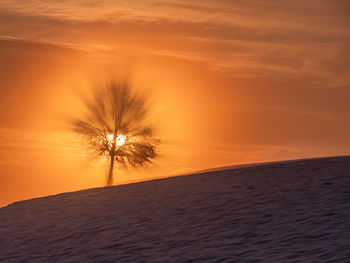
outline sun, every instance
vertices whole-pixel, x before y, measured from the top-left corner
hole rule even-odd
[[[126,138],[126,136],[121,134],[119,134],[116,139],[116,145],[119,146],[123,146],[121,145],[125,144]],[[107,138],[110,143],[113,143],[114,137],[114,135],[113,134],[109,134],[108,136],[107,134]]]
[[[117,136],[116,142],[117,146],[121,146],[125,143],[126,139],[126,136],[125,135],[121,135],[121,134]]]

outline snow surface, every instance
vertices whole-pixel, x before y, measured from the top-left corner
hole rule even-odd
[[[335,157],[280,163],[275,163],[150,181],[126,185],[93,189],[18,202],[0,209],[0,262],[181,262],[350,262],[350,157]]]

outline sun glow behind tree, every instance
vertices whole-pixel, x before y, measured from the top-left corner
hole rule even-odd
[[[116,139],[116,145],[119,147],[123,145],[126,141],[126,136],[121,134],[119,134]],[[107,138],[111,144],[112,144],[114,140],[114,136],[113,134],[109,134],[108,136],[107,134]]]
[[[131,92],[129,84],[125,82],[121,83],[112,82],[99,89],[94,89],[92,98],[83,100],[86,110],[85,116],[78,118],[73,121],[73,130],[81,136],[84,144],[88,146],[92,155],[97,157],[106,156],[110,161],[107,185],[113,185],[113,176],[114,162],[124,166],[128,165],[135,166],[142,166],[150,162],[156,155],[156,148],[159,141],[153,138],[153,132],[152,128],[146,121],[147,111],[144,98]]]

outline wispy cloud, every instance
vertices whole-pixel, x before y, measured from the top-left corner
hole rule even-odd
[[[3,0],[0,5],[0,34],[9,37],[52,43],[86,50],[97,56],[110,58],[112,54],[124,55],[126,50],[190,60],[201,61],[210,65],[214,69],[236,76],[249,78],[253,76],[263,78],[272,76],[287,78],[313,78],[318,86],[343,87],[349,83],[349,51],[350,35],[347,29],[345,2],[325,0],[304,2],[290,0],[281,2],[269,1],[204,1],[194,3],[180,0],[154,1],[85,1],[81,0],[65,1],[43,1]]]

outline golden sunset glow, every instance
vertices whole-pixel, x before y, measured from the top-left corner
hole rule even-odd
[[[121,134],[119,134],[116,139],[116,144],[117,146],[121,146],[125,143],[126,139],[126,136]],[[109,134],[108,136],[107,134],[107,138],[111,144],[114,142],[114,136],[113,134]]]
[[[126,136],[124,135],[118,135],[118,138],[117,136],[116,142],[117,146],[121,146],[125,143],[126,139]]]
[[[0,206],[17,200],[105,185],[106,163],[89,159],[89,152],[81,143],[80,138],[69,129],[68,120],[73,116],[81,116],[85,113],[80,97],[88,98],[91,90],[111,80],[128,80],[133,89],[147,98],[147,122],[152,125],[152,135],[160,140],[159,155],[148,168],[126,169],[116,165],[116,184],[190,172],[210,168],[237,164],[333,155],[345,155],[350,153],[350,87],[349,42],[350,38],[348,8],[346,1],[321,0],[303,1],[258,1],[254,0],[210,1],[156,0],[144,1],[99,1],[7,0],[0,3]],[[120,134],[115,140],[118,147],[133,139]],[[114,139],[111,133],[107,138],[111,143]]]

